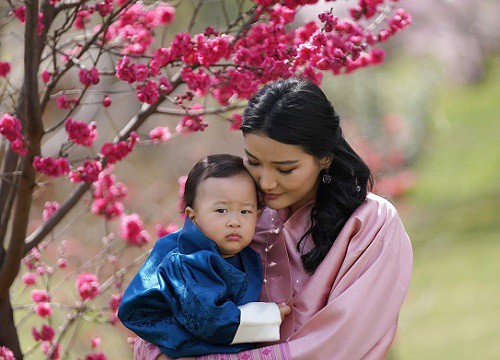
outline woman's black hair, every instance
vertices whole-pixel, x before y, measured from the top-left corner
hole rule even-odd
[[[325,257],[348,219],[365,198],[373,186],[373,178],[369,168],[344,139],[340,126],[340,118],[320,88],[311,81],[293,78],[269,83],[252,97],[244,111],[241,129],[244,134],[254,133],[263,135],[282,143],[302,146],[305,151],[319,159],[326,157],[333,158],[329,170],[322,170],[319,175],[319,183],[316,201],[311,213],[311,225],[296,246],[301,253],[302,262],[306,271],[313,273]],[[311,233],[314,247],[305,254],[301,249],[301,243]],[[324,183],[321,179],[326,172],[331,176],[331,183]]]
[[[197,192],[197,190],[201,182],[209,178],[229,178],[243,173],[250,175],[244,165],[241,157],[227,154],[218,154],[204,157],[195,164],[188,175],[185,185],[183,199],[183,211],[187,207],[193,207]]]

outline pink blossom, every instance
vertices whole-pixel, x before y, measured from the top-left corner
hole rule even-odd
[[[52,312],[52,310],[50,304],[46,302],[40,302],[35,305],[34,310],[37,315],[43,318],[50,316],[51,316]]]
[[[160,86],[159,88],[162,93],[167,95],[171,93],[173,89],[173,85],[171,84],[170,80],[163,76],[159,79]]]
[[[60,206],[58,202],[54,201],[55,202],[46,202],[44,205],[44,210],[42,216],[43,220],[46,221],[52,216],[52,214],[58,210]]]
[[[10,63],[8,62],[4,62],[0,61],[0,77],[6,77],[9,72],[10,72],[11,68]]]
[[[92,299],[96,297],[99,293],[99,288],[100,284],[99,284],[97,276],[95,274],[87,273],[82,273],[78,275],[76,282],[76,288],[82,300]]]
[[[55,330],[49,325],[44,324],[40,330],[41,331],[37,330],[34,326],[32,329],[32,333],[35,340],[36,341],[45,341],[52,342],[53,339],[55,334]]]
[[[187,84],[188,88],[195,92],[199,96],[205,95],[211,83],[210,76],[206,73],[204,69],[198,69],[195,73],[191,67],[186,67],[182,69],[181,75],[183,80]]]
[[[98,3],[96,3],[95,8],[99,13],[102,16],[100,17],[104,17],[109,14],[113,11],[113,0],[105,0]]]
[[[69,173],[70,169],[69,161],[65,158],[61,157],[56,159],[50,157],[42,158],[36,155],[33,162],[33,166],[35,171],[40,172],[48,176],[53,177],[58,177]]]
[[[45,302],[49,302],[50,300],[50,296],[47,292],[46,290],[34,289],[31,293],[31,300],[36,303]]]
[[[208,123],[205,123],[201,114],[197,113],[199,112],[203,112],[204,108],[199,104],[195,104],[191,107],[191,111],[197,112],[188,115],[184,115],[181,121],[178,125],[176,129],[177,132],[187,133],[199,131],[203,131],[208,125]]]
[[[121,160],[127,156],[133,149],[135,143],[139,142],[139,138],[135,132],[132,132],[128,140],[126,141],[121,141],[116,144],[111,143],[107,142],[101,148],[101,155],[105,156],[108,164],[113,164]]]
[[[76,29],[83,29],[85,28],[85,24],[90,22],[90,17],[92,13],[91,10],[85,9],[83,9],[78,11],[74,22],[73,25]]]
[[[63,94],[56,98],[57,105],[59,108],[64,109],[68,109],[73,102],[75,102],[71,99],[67,99],[69,98],[64,94]]]
[[[159,4],[159,5],[152,10],[154,14],[155,18],[154,22],[154,26],[167,25],[170,23],[174,20],[175,8],[169,5],[162,3]]]
[[[132,245],[138,246],[142,246],[150,241],[150,236],[148,232],[143,229],[143,223],[138,214],[134,213],[130,215],[122,215],[121,219],[120,230],[120,234],[123,239],[128,243]]]
[[[41,349],[44,354],[47,355],[51,349],[53,345],[51,342],[45,341],[41,343]],[[60,351],[60,346],[58,343],[55,347],[54,352],[53,351],[51,358],[50,356],[50,360],[58,360],[60,355],[59,353]]]
[[[149,135],[151,140],[154,142],[166,142],[171,139],[171,134],[169,128],[165,126],[166,127],[157,127],[150,131]]]
[[[69,161],[65,158],[59,158],[55,159],[50,157],[44,158],[38,157],[40,156],[35,156],[34,160],[33,165],[36,171],[47,175],[53,177],[58,177],[62,175],[66,175],[70,170]]]
[[[94,67],[89,70],[85,69],[81,69],[79,72],[79,79],[82,84],[86,86],[94,85],[98,84],[100,80],[99,77],[99,73],[98,68]]]
[[[107,169],[99,174],[98,179],[94,184],[95,189],[93,194],[94,198],[91,209],[92,213],[105,216],[103,217],[110,219],[120,216],[123,212],[124,208],[120,201],[126,197],[127,189],[122,183],[116,183],[116,179],[115,175],[111,174],[112,168],[110,165]]]
[[[4,346],[1,346],[0,349],[0,359],[7,360],[16,360],[13,352],[8,348]]]
[[[101,338],[97,336],[94,336],[91,340],[91,348],[94,349],[100,345],[101,343]]]
[[[137,97],[139,101],[151,104],[155,103],[158,100],[159,96],[158,86],[155,81],[151,80],[146,80],[143,84],[139,85],[137,85]]]
[[[86,356],[84,360],[107,360],[107,357],[102,353],[93,353]]]
[[[111,311],[115,312],[118,311],[119,306],[121,302],[123,294],[119,293],[121,294],[112,294],[109,304]]]
[[[108,107],[110,106],[112,101],[111,102],[111,98],[107,95],[106,95],[103,100],[102,103],[104,107]]]
[[[52,76],[51,73],[46,70],[45,69],[42,73],[42,80],[44,83],[48,83],[50,80]]]
[[[9,113],[4,113],[0,118],[0,135],[6,138],[10,143],[12,150],[17,153],[21,155],[25,155],[27,153],[27,149],[25,145],[25,138],[22,132],[22,128],[20,120],[15,117],[8,114]]]
[[[82,182],[91,183],[97,181],[99,173],[102,171],[102,165],[100,161],[94,159],[92,160],[86,160],[83,165],[79,167],[75,170],[71,171],[69,175],[70,177],[70,181],[76,183]]]
[[[62,269],[66,268],[67,266],[67,260],[64,258],[59,258],[57,261],[57,266]]]
[[[36,274],[32,273],[33,272],[28,272],[22,276],[22,279],[25,285],[28,286],[34,285],[36,282]]]
[[[86,123],[81,121],[73,121],[72,118],[68,118],[65,123],[65,129],[69,136],[70,140],[77,144],[89,147],[92,146],[97,135],[96,124],[95,122]]]
[[[161,224],[157,224],[156,227],[156,233],[158,238],[165,236],[178,230],[179,228],[176,224],[172,223],[167,226],[165,228],[165,226]]]
[[[26,9],[24,5],[18,7],[13,9],[11,13],[22,23],[25,23],[25,15]]]
[[[232,125],[231,123],[230,130],[235,131],[236,131],[240,130],[242,122],[242,116],[241,114],[233,113],[231,117]]]
[[[130,59],[129,57],[125,56],[123,56],[117,63],[115,67],[116,73],[116,77],[130,84],[136,81],[136,71],[135,64],[131,64]]]

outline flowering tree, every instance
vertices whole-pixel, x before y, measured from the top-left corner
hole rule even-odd
[[[302,24],[293,24],[296,13],[303,7],[314,4],[318,0],[266,0],[217,2],[223,15],[219,28],[208,27],[201,32],[193,31],[206,1],[198,0],[185,20],[187,30],[166,38],[157,34],[183,20],[175,17],[181,1],[92,0],[7,0],[0,12],[11,14],[0,26],[5,27],[15,21],[22,23],[24,60],[0,61],[0,133],[2,137],[0,184],[0,315],[3,321],[0,336],[1,357],[19,359],[23,357],[14,321],[10,290],[16,278],[21,277],[26,287],[32,287],[30,309],[43,320],[41,327],[31,328],[36,346],[23,352],[41,352],[46,358],[57,359],[70,351],[69,331],[83,318],[116,324],[116,311],[121,299],[121,279],[130,267],[142,261],[141,256],[125,266],[118,266],[117,257],[127,249],[144,245],[151,239],[138,214],[127,214],[122,203],[127,194],[126,186],[116,181],[112,167],[127,157],[140,141],[145,144],[171,141],[177,137],[204,130],[208,125],[203,116],[209,114],[220,114],[228,120],[232,129],[238,129],[242,117],[236,112],[260,86],[272,80],[294,76],[305,77],[319,84],[324,71],[340,74],[382,62],[385,53],[377,46],[412,22],[409,15],[396,7],[397,0],[360,0],[352,3],[346,18],[336,17],[332,0],[332,10],[320,14],[317,20]],[[74,281],[79,298],[66,304],[55,301],[55,287],[50,286],[52,277],[67,267],[64,242],[59,245],[59,258],[56,264],[46,264],[41,254],[50,241],[48,235],[86,195],[92,200],[89,211],[110,221],[120,221],[120,237],[106,233],[96,257],[94,271],[86,264],[63,276],[64,281]],[[136,94],[140,108],[117,132],[116,138],[100,130],[103,124],[78,120],[75,116],[88,99],[88,94],[101,94],[98,103],[107,108],[114,105],[112,88],[96,91],[96,85],[109,78],[128,84]],[[43,215],[44,223],[28,234],[29,217],[35,191],[47,181],[56,186],[65,179],[74,185],[64,202],[47,202]],[[180,118],[174,130],[160,125],[141,138],[138,131],[153,114]],[[42,156],[42,144],[57,132],[66,132],[54,156]],[[54,123],[46,110],[54,104],[64,112],[63,119]],[[78,85],[65,89],[65,78],[78,73]],[[66,317],[57,320],[53,315],[54,306],[66,312]],[[105,355],[93,350],[85,359],[104,359]],[[158,236],[174,231],[176,226],[160,227]],[[212,98],[217,105],[206,108],[205,98]],[[15,82],[14,69],[21,75],[19,87]],[[97,337],[92,342],[92,350],[100,343]],[[114,266],[105,268],[105,258]],[[102,145],[98,150],[94,147],[98,139]]]

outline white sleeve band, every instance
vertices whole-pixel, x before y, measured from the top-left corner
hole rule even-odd
[[[278,305],[275,303],[269,302],[253,302],[237,307],[241,310],[240,323],[233,340],[231,344],[274,341],[278,341],[280,338],[280,331],[281,317]]]

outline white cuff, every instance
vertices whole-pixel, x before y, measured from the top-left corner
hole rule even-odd
[[[233,340],[231,344],[258,342],[277,341],[280,339],[280,331],[281,317],[278,305],[276,303],[268,302],[253,302],[237,307],[241,310],[240,323]]]

